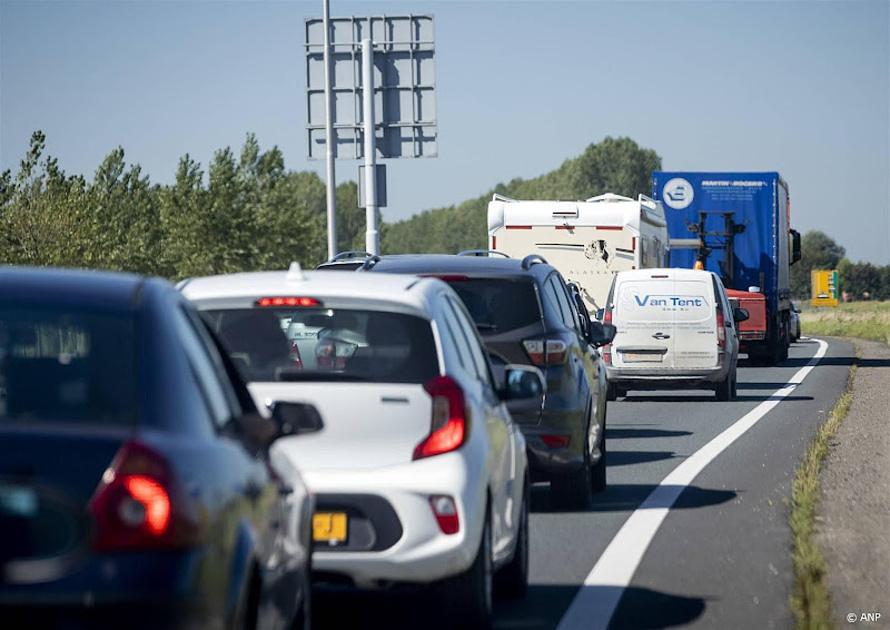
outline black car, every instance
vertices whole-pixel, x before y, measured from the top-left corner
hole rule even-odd
[[[529,364],[541,368],[547,380],[547,393],[542,407],[527,408],[518,403],[508,405],[514,420],[519,423],[526,438],[530,465],[535,479],[550,481],[554,502],[562,506],[582,507],[588,504],[592,494],[606,488],[606,380],[597,347],[610,342],[615,328],[592,321],[576,293],[571,292],[558,271],[539,256],[529,256],[522,260],[490,256],[479,256],[477,251],[470,255],[397,255],[368,258],[359,271],[395,273],[435,276],[449,283],[463,301],[483,338],[494,364]]]
[[[274,405],[270,419],[259,414],[234,368],[187,301],[164,280],[109,273],[0,267],[0,619],[4,627],[224,628],[297,627],[308,619],[311,499],[305,491],[279,482],[267,463],[270,442],[295,427],[320,428],[320,418],[311,406],[287,404]],[[300,511],[306,515],[301,528],[288,523],[288,515]]]

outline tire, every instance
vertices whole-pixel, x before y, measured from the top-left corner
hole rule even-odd
[[[614,383],[608,383],[606,391],[606,401],[616,401],[618,394],[618,388]]]
[[[257,625],[260,586],[258,577],[255,571],[251,571],[249,577],[241,588],[231,620],[231,626],[232,630],[254,630]]]
[[[591,466],[589,460],[589,453],[585,445],[583,457],[583,463],[580,468],[569,473],[555,475],[551,480],[551,496],[552,502],[558,509],[587,509],[592,501],[592,481]]]
[[[487,514],[481,541],[472,565],[464,573],[442,581],[437,588],[442,611],[455,611],[454,616],[447,617],[448,627],[470,628],[486,630],[491,627],[493,611],[493,564],[491,538],[490,515]]]
[[[525,596],[528,588],[529,528],[529,480],[525,479],[518,534],[513,557],[495,576],[495,587],[498,594],[509,599],[519,599]]]
[[[717,384],[715,388],[716,400],[723,402],[730,401],[734,398],[736,374],[734,369],[729,372],[724,380]]]
[[[591,469],[591,493],[600,493],[606,490],[607,486],[607,447],[605,427],[601,439],[600,447],[601,455],[600,459]]]

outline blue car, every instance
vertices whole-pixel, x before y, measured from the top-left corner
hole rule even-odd
[[[321,420],[312,406],[291,403],[272,405],[270,414],[260,414],[228,358],[186,300],[166,281],[124,274],[0,267],[0,618],[2,627],[291,628],[309,625],[312,499],[292,470],[280,478],[270,465],[269,445],[278,437],[321,429]]]

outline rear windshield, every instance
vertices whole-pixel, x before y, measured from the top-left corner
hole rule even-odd
[[[489,279],[461,279],[448,282],[462,300],[481,334],[497,334],[521,328],[540,321],[542,317],[538,299],[533,282],[529,280]]]
[[[340,309],[247,308],[202,311],[202,316],[208,321],[244,378],[249,381],[355,381],[423,384],[438,374],[437,354],[430,323],[422,318],[404,314],[375,311]]]
[[[124,425],[136,421],[136,409],[133,319],[129,316],[65,309],[32,309],[0,306],[0,421],[57,422]]]

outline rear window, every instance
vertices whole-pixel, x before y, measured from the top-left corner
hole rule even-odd
[[[462,279],[448,282],[464,304],[481,334],[497,334],[521,328],[540,321],[542,317],[536,291],[533,282],[528,280],[492,279]]]
[[[438,374],[437,352],[430,322],[416,316],[388,312],[344,309],[280,308],[235,309],[203,310],[202,315],[209,323],[246,381],[356,381],[423,384]]]
[[[707,283],[700,281],[678,281],[666,280],[659,282],[644,280],[622,282],[619,286],[613,313],[623,321],[665,322],[700,321],[709,317],[713,308],[710,298]]]
[[[136,390],[133,319],[129,316],[67,309],[35,309],[0,306],[0,421],[55,422],[125,425],[136,421]]]

